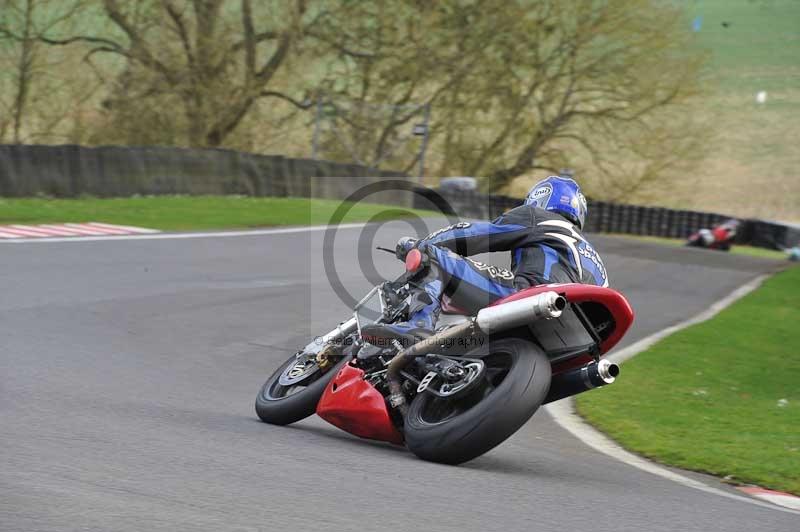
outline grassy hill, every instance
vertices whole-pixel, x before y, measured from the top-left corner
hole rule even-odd
[[[708,159],[703,167],[698,169],[698,197],[688,202],[692,206],[739,215],[754,215],[768,218],[800,220],[800,3],[796,0],[698,0],[687,4],[690,18],[701,17],[701,26],[696,34],[700,45],[711,51],[710,81],[715,92],[707,103],[707,112],[715,123],[717,134]],[[767,91],[767,101],[761,105],[755,101],[758,91]]]
[[[711,52],[709,82],[712,91],[705,105],[705,116],[713,123],[715,132],[706,161],[696,171],[696,180],[690,187],[680,187],[673,198],[666,199],[665,203],[743,216],[754,216],[782,220],[800,220],[800,2],[793,0],[697,0],[686,5],[690,19],[700,18],[701,24],[696,33],[698,44]],[[767,101],[761,105],[755,100],[758,91],[767,91]]]
[[[679,176],[665,194],[630,197],[628,201],[719,212],[739,216],[753,216],[776,220],[800,221],[800,0],[693,0],[679,3],[686,7],[687,25],[691,28],[695,19],[701,17],[699,31],[694,32],[697,46],[710,54],[707,76],[708,93],[700,108],[701,118],[711,126],[712,135],[708,142],[706,158],[690,176]],[[542,172],[537,172],[533,178],[519,178],[509,190],[512,195],[523,195]],[[767,100],[762,105],[756,102],[756,93],[767,91]],[[584,178],[591,180],[591,170],[583,170]]]

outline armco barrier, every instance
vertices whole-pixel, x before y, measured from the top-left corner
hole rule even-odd
[[[0,196],[17,197],[44,195],[59,197],[73,197],[88,195],[103,197],[140,195],[177,194],[241,194],[257,196],[291,196],[308,197],[316,190],[335,195],[322,197],[335,197],[355,188],[357,182],[347,183],[348,178],[363,182],[374,181],[375,177],[405,178],[403,173],[374,170],[363,166],[321,161],[244,153],[219,149],[191,149],[160,147],[121,147],[115,146],[85,147],[72,145],[52,146],[28,145],[0,145]],[[314,182],[326,178],[338,178],[337,184]]]
[[[0,197],[24,197],[43,195],[66,197],[89,195],[102,197],[161,194],[235,194],[282,197],[290,196],[341,199],[381,179],[394,178],[409,179],[399,172],[377,171],[363,166],[305,159],[253,154],[219,149],[193,149],[158,147],[0,145]],[[590,232],[603,232],[683,238],[702,227],[710,227],[728,218],[721,214],[590,201],[590,215],[585,229]],[[394,188],[369,196],[368,201],[421,208],[431,208],[466,218],[492,219],[522,203],[519,198],[483,194],[473,191],[439,189],[437,195],[431,189],[419,188],[414,193]],[[800,244],[800,228],[758,220],[745,220],[736,238],[738,242],[771,249],[781,249]]]
[[[684,238],[701,228],[709,228],[732,217],[714,213],[621,204],[599,201],[589,201],[589,212],[585,232],[619,233],[674,238]],[[483,194],[473,191],[466,191],[438,189],[438,193],[446,204],[441,209],[465,218],[493,219],[506,211],[522,203],[520,199],[504,196]],[[782,249],[798,245],[800,241],[800,228],[761,220],[746,219],[742,221],[737,237],[737,243],[772,249]],[[433,201],[434,192],[420,188],[415,195],[415,207],[430,208],[428,202]]]

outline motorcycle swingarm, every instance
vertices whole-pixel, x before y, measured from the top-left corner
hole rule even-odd
[[[418,387],[422,382],[422,380],[405,370],[401,370],[400,374],[409,381]],[[451,399],[457,395],[457,393],[453,394],[443,394],[431,387],[426,387],[424,391],[441,398]],[[453,356],[451,357],[446,357],[459,362],[460,363],[478,363],[483,364],[483,360],[478,359]],[[444,379],[442,376],[437,374],[440,379]]]

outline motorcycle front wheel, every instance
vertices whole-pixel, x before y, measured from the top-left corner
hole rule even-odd
[[[442,398],[424,392],[417,395],[411,403],[406,417],[404,433],[407,446],[416,455],[424,460],[455,465],[474,459],[503,442],[520,428],[536,411],[548,393],[551,376],[550,362],[540,348],[527,340],[511,337],[486,342],[483,346],[466,354],[465,358],[481,358],[486,366],[485,382],[467,396],[450,399]]]
[[[258,416],[264,422],[277,425],[287,425],[303,419],[315,413],[317,405],[330,379],[353,357],[343,355],[339,361],[322,370],[310,355],[293,355],[274,372],[263,385],[256,398],[255,409]]]

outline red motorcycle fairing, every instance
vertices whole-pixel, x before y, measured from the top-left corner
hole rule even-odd
[[[492,306],[533,296],[546,291],[555,291],[562,295],[571,303],[585,303],[589,302],[598,303],[604,306],[614,319],[615,325],[610,334],[600,342],[600,350],[602,355],[615,346],[628,330],[634,319],[634,314],[630,305],[624,296],[618,292],[610,288],[574,283],[572,284],[552,284],[540,285],[522,290],[494,302]]]
[[[403,445],[403,438],[394,426],[389,415],[384,398],[371,384],[364,380],[364,371],[347,364],[337,374],[327,386],[317,406],[317,414],[326,421],[343,430],[363,438],[385,441],[399,445]]]
[[[404,440],[392,422],[383,396],[368,382],[364,379],[364,371],[349,364],[343,367],[327,386],[317,406],[317,414],[328,422],[348,432],[364,438],[379,440],[402,445]],[[614,328],[601,342],[600,347],[601,353],[605,353],[617,343],[629,328],[633,320],[633,312],[627,300],[619,293],[612,289],[582,284],[550,284],[529,288],[515,293],[494,303],[496,305],[536,295],[542,292],[553,290],[565,296],[568,302],[577,304],[590,302],[602,305],[607,309],[614,321]],[[593,360],[588,354],[568,360],[553,367],[554,374],[587,364]]]

